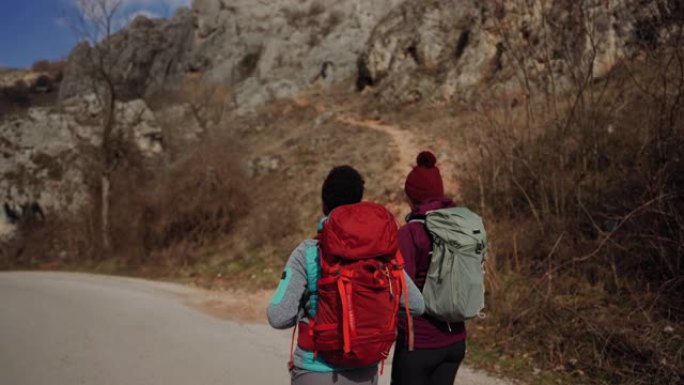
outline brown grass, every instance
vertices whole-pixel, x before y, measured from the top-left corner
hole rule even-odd
[[[435,151],[444,179],[457,178],[458,182],[446,192],[452,195],[460,185],[460,202],[485,215],[490,240],[487,268],[487,319],[469,322],[470,364],[480,364],[507,377],[519,378],[534,384],[560,383],[595,384],[676,384],[684,379],[684,305],[680,293],[684,292],[684,191],[681,147],[684,142],[684,44],[679,40],[642,52],[638,58],[621,63],[602,79],[590,79],[580,67],[571,92],[552,95],[532,93],[529,101],[522,95],[487,94],[476,104],[422,101],[399,109],[388,109],[369,92],[363,112],[411,129],[420,146]],[[673,32],[672,39],[681,39],[682,35]],[[445,163],[455,166],[449,171]],[[502,99],[510,102],[497,104]]]
[[[218,136],[204,139],[190,148],[184,156],[151,172],[137,166],[121,168],[113,179],[112,190],[112,217],[113,251],[132,265],[142,265],[153,264],[160,260],[167,266],[186,267],[195,263],[206,246],[229,233],[238,219],[248,211],[250,204],[244,188],[245,178],[237,162],[237,143],[231,136]]]
[[[684,166],[680,160],[684,134],[684,54],[681,43],[652,52],[639,64],[619,67],[609,77],[594,84],[582,84],[566,103],[550,110],[544,100],[532,100],[530,108],[485,111],[480,118],[481,129],[465,136],[472,166],[464,176],[464,201],[486,213],[491,242],[489,268],[496,276],[490,277],[488,305],[492,313],[485,326],[492,331],[480,335],[479,344],[498,353],[527,352],[546,369],[570,373],[583,383],[658,384],[678,384],[684,377],[682,322],[684,318],[684,203]],[[662,68],[656,74],[648,68]]]

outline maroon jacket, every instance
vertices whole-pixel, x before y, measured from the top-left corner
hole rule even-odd
[[[399,245],[405,261],[405,270],[422,292],[430,262],[432,243],[423,221],[418,221],[414,219],[423,219],[427,211],[454,206],[453,202],[448,199],[429,199],[413,207],[412,211],[407,218],[407,223],[399,229]],[[415,348],[442,348],[466,339],[465,323],[461,322],[448,324],[444,321],[437,320],[426,314],[419,317],[414,317]],[[399,332],[397,345],[406,346],[406,321],[403,317],[399,317]]]

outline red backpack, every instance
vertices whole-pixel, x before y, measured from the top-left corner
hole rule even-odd
[[[382,206],[374,203],[364,202],[337,207],[324,223],[319,235],[320,275],[315,288],[309,287],[313,305],[308,324],[301,321],[298,342],[300,347],[321,356],[327,363],[341,367],[362,367],[375,364],[387,358],[391,347],[396,338],[397,316],[401,298],[403,294],[409,326],[412,320],[408,311],[408,296],[404,274],[403,259],[398,249],[397,225],[392,215]]]

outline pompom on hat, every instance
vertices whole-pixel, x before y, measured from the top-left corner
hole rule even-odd
[[[413,167],[406,179],[404,189],[405,193],[414,204],[418,204],[430,198],[444,198],[444,192],[443,183],[439,168],[436,165],[436,158],[434,154],[428,151],[424,151],[419,153],[416,159],[417,166]]]

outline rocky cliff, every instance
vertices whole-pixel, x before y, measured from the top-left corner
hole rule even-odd
[[[0,200],[0,239],[13,231],[14,225],[24,220],[56,214],[66,216],[75,215],[82,206],[89,201],[90,189],[101,165],[97,160],[100,149],[102,134],[99,104],[93,94],[67,100],[60,108],[48,107],[31,108],[25,115],[11,116],[0,123]],[[117,104],[115,135],[131,143],[142,156],[152,159],[161,153],[161,130],[154,115],[141,100]]]
[[[684,19],[684,3],[680,0],[657,0],[651,1],[631,0],[611,1],[593,0],[576,2],[556,1],[464,1],[415,0],[403,2],[378,23],[360,58],[359,87],[376,86],[378,95],[385,104],[394,105],[428,99],[477,101],[484,95],[480,91],[487,90],[487,100],[494,96],[508,102],[536,93],[548,95],[566,92],[586,77],[593,79],[605,76],[621,61],[632,57],[641,50],[652,48],[665,40]]]
[[[556,95],[571,89],[584,81],[605,76],[619,63],[663,42],[684,19],[684,1],[676,0],[501,1],[497,0],[346,0],[194,0],[191,9],[181,9],[170,20],[152,20],[141,16],[103,43],[112,54],[111,72],[123,105],[146,111],[145,98],[150,103],[162,92],[180,89],[185,78],[200,79],[205,84],[220,84],[229,94],[230,106],[242,114],[275,99],[291,97],[315,84],[325,87],[345,79],[356,80],[358,90],[369,88],[380,104],[392,108],[421,101],[516,104],[536,95]],[[16,207],[35,201],[50,211],[77,206],[85,197],[84,179],[74,173],[83,157],[79,149],[84,134],[95,147],[99,138],[97,123],[81,121],[92,113],[72,109],[35,109],[26,116],[0,120],[0,149],[3,153],[1,191],[3,201]],[[84,43],[73,50],[61,83],[60,98],[63,105],[78,105],[82,95],[93,92],[86,68],[94,50]],[[144,140],[161,135],[148,130],[157,120],[149,111],[120,118],[121,129],[132,133],[143,150],[157,146]],[[145,117],[143,126],[131,116]],[[195,123],[189,131],[199,130]]]
[[[292,96],[314,83],[330,84],[345,78],[355,76],[358,57],[373,29],[381,18],[399,4],[400,0],[380,0],[374,1],[350,0],[342,2],[331,0],[194,0],[191,10],[181,9],[171,20],[151,20],[139,16],[128,28],[112,36],[107,42],[116,53],[114,72],[121,89],[121,94],[131,98],[147,96],[163,87],[172,87],[186,74],[199,74],[208,82],[232,88],[235,104],[245,110],[273,99]],[[61,97],[65,99],[79,94],[89,87],[82,73],[89,48],[83,44],[72,53],[62,86]]]
[[[194,0],[191,9],[182,9],[170,20],[151,20],[141,16],[106,42],[117,55],[113,66],[123,97],[133,98],[147,96],[160,89],[173,87],[187,74],[198,74],[207,82],[231,88],[234,105],[243,111],[277,98],[290,97],[315,83],[329,84],[357,75],[359,88],[382,85],[379,93],[383,101],[392,105],[434,97],[450,99],[472,100],[477,88],[484,85],[507,100],[523,88],[526,93],[540,91],[548,93],[568,89],[580,72],[590,71],[593,77],[604,76],[620,61],[666,37],[668,26],[681,22],[684,7],[682,0],[589,0],[580,2],[475,0],[382,0],[372,1],[350,0],[342,2],[331,0]],[[71,55],[61,91],[63,99],[79,94],[89,87],[83,72],[89,48],[81,45]]]

